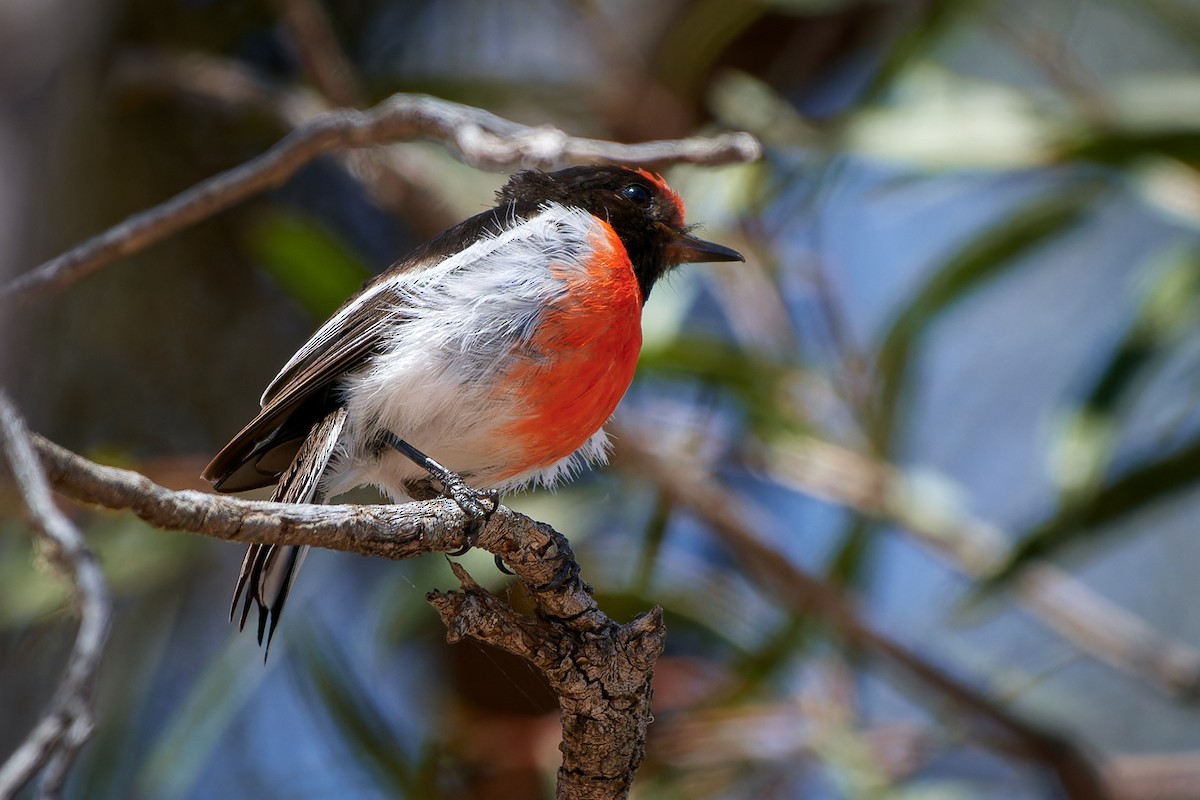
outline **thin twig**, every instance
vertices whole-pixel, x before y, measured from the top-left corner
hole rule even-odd
[[[313,0],[271,0],[271,4],[289,33],[305,73],[322,94],[336,105],[352,107],[362,104],[355,70],[341,49],[329,18],[322,6]]]
[[[183,53],[158,50],[125,50],[116,58],[109,80],[125,94],[188,98],[209,105],[217,105],[223,113],[254,114],[272,119],[282,130],[294,130],[335,108],[318,93],[302,86],[280,83],[240,61],[194,52]],[[361,183],[371,201],[393,214],[422,238],[431,238],[458,221],[443,202],[446,191],[443,178],[419,144],[400,141],[363,150],[339,151],[331,154],[349,175]]]
[[[0,768],[0,800],[11,798],[42,771],[41,798],[58,798],[69,766],[93,730],[93,695],[99,664],[110,629],[111,601],[103,572],[81,535],[56,506],[22,420],[4,392],[0,390],[0,433],[4,454],[26,508],[31,525],[45,541],[47,557],[69,577],[79,606],[79,626],[67,667],[46,711],[27,737]]]
[[[286,128],[300,127],[335,108],[313,89],[281,82],[242,62],[199,52],[129,48],[121,51],[114,59],[108,78],[109,84],[125,96],[155,96],[182,97],[217,107],[222,113],[231,110],[240,113],[255,109]]]
[[[423,138],[443,143],[467,164],[484,169],[510,169],[517,166],[540,167],[565,163],[605,162],[657,167],[672,163],[730,164],[756,159],[761,151],[758,141],[748,133],[731,133],[713,137],[625,144],[570,136],[553,127],[528,127],[476,108],[421,95],[394,95],[368,111],[332,110],[293,132],[262,155],[202,182],[159,205],[136,214],[102,234],[29,271],[0,289],[0,299],[30,299],[68,286],[112,262],[141,251],[264,190],[278,186],[305,165],[324,153],[346,148],[362,148],[395,141]]]

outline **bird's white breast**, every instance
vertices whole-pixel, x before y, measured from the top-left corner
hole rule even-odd
[[[373,445],[380,430],[389,430],[482,489],[493,484],[520,455],[521,443],[492,434],[522,413],[520,395],[498,385],[516,351],[528,358],[531,339],[545,310],[564,300],[572,268],[582,272],[598,246],[605,246],[599,221],[583,210],[549,204],[541,213],[429,266],[376,284],[365,298],[379,292],[395,300],[386,324],[384,349],[339,386],[349,410],[345,447],[328,487],[335,493],[362,484],[376,484],[397,498],[403,497],[402,480],[425,475],[423,470],[390,450],[380,457]],[[582,460],[603,461],[606,439],[598,430],[576,456],[534,475],[526,475],[503,486],[539,478],[550,482]],[[353,313],[353,305],[341,313]]]

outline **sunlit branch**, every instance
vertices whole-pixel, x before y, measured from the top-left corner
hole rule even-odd
[[[421,138],[441,142],[467,164],[487,170],[601,162],[657,167],[672,163],[727,164],[753,160],[761,154],[760,145],[753,136],[743,133],[627,144],[570,136],[554,127],[528,127],[476,108],[427,96],[396,94],[367,111],[343,109],[326,112],[296,130],[260,156],[206,180],[155,207],[136,214],[92,239],[16,278],[0,290],[0,299],[28,299],[64,288],[115,261],[141,251],[256,194],[282,184],[299,169],[324,153]]]

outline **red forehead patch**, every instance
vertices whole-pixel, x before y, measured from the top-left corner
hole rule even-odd
[[[637,169],[636,172],[647,180],[670,202],[674,205],[677,210],[680,224],[686,219],[686,214],[684,204],[680,196],[673,190],[670,187],[662,176],[656,173],[652,173],[644,169]]]

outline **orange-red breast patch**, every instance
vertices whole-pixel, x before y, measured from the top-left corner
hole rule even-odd
[[[552,271],[568,285],[564,300],[547,309],[531,341],[531,350],[505,378],[504,386],[517,388],[528,412],[498,433],[524,445],[525,457],[501,478],[510,478],[535,469],[545,468],[573,454],[608,420],[631,383],[641,345],[641,292],[625,249],[613,228],[600,219],[592,238],[593,254],[584,269],[552,266]]]

